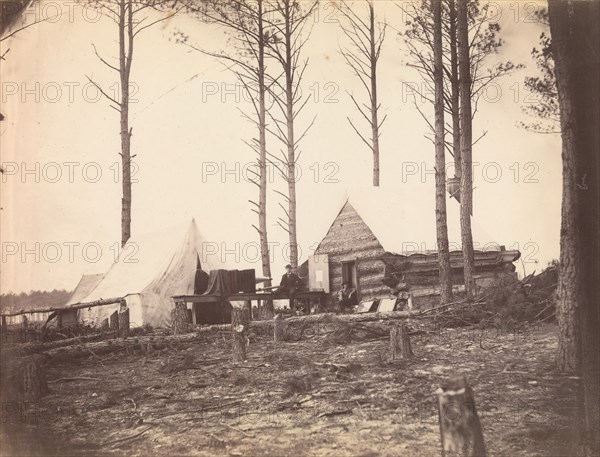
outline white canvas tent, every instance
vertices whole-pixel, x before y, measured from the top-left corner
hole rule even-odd
[[[129,309],[131,326],[151,325],[155,327],[170,326],[173,295],[186,294],[193,294],[196,269],[199,263],[201,269],[207,272],[216,269],[225,268],[218,253],[207,254],[214,251],[214,244],[207,242],[198,230],[195,219],[186,227],[180,227],[132,237],[122,249],[116,261],[92,291],[78,303],[88,303],[103,299],[124,298]],[[119,308],[119,303],[79,310],[79,322],[97,325]]]
[[[101,274],[83,274],[81,278],[76,287],[72,293],[69,299],[64,306],[67,307],[77,303],[81,303],[84,298],[95,288],[105,275]]]

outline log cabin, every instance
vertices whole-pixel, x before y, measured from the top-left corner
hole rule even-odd
[[[420,308],[439,303],[439,278],[434,213],[429,215],[422,209],[400,204],[397,197],[390,199],[384,191],[375,190],[344,197],[343,202],[328,230],[309,259],[298,268],[300,276],[305,277],[310,289],[324,289],[328,294],[327,307],[334,307],[342,283],[347,282],[357,290],[358,301],[392,297],[390,285],[399,276],[409,284],[413,307]],[[507,274],[516,276],[514,262],[520,258],[519,250],[509,250],[493,241],[490,236],[473,222],[473,230],[475,253],[475,279],[477,288],[485,288],[499,276]],[[459,294],[464,288],[460,228],[449,225],[450,254],[453,288]]]

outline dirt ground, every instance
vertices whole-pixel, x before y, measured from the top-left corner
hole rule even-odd
[[[295,456],[429,456],[441,455],[435,389],[452,375],[465,374],[473,388],[489,456],[572,456],[575,444],[577,379],[556,373],[553,360],[557,344],[556,329],[551,323],[514,332],[490,330],[447,329],[440,331],[413,321],[412,345],[415,357],[409,361],[389,360],[388,338],[335,345],[317,335],[295,342],[273,344],[268,337],[250,336],[246,362],[230,363],[227,333],[145,354],[121,352],[47,366],[50,394],[37,404],[3,404],[1,446],[2,456]]]

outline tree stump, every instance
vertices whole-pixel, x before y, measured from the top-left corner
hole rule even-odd
[[[125,338],[129,336],[130,319],[129,318],[129,309],[126,309],[120,313],[119,316],[119,336]]]
[[[446,457],[452,456],[471,457],[485,457],[486,453],[481,426],[476,409],[472,390],[464,376],[449,380],[437,390],[440,433],[442,446],[442,455]]]
[[[277,342],[285,341],[287,338],[287,323],[281,314],[277,314],[274,318],[274,341]]]
[[[390,352],[392,360],[399,359],[408,359],[413,357],[412,347],[411,346],[408,327],[405,323],[397,324],[392,327],[390,331]]]
[[[106,330],[109,328],[109,320],[110,319],[106,318],[102,320],[101,325],[101,329]]]
[[[114,332],[117,337],[119,333],[119,319],[118,310],[113,312],[110,316],[109,321],[109,326],[110,330]]]
[[[1,377],[0,385],[3,402],[20,402],[25,400],[32,401],[38,400],[49,393],[47,383],[45,369],[42,363],[44,357],[40,355],[34,355],[20,359],[3,360],[2,369],[0,373]]]
[[[187,333],[188,329],[188,316],[186,303],[182,302],[175,303],[175,306],[172,312],[173,334],[182,334]]]
[[[232,361],[237,362],[246,360],[246,330],[247,322],[244,326],[245,319],[244,314],[244,309],[239,308],[234,306],[232,309],[231,319],[232,339]]]

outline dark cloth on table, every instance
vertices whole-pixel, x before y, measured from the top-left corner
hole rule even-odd
[[[226,323],[231,322],[231,313],[232,305],[227,301],[222,301],[216,298],[214,303],[203,303],[199,310],[200,318],[199,322],[204,323]],[[213,295],[227,297],[232,294],[232,286],[230,276],[228,270],[220,269],[218,270],[211,270],[207,279],[207,285],[202,295]]]
[[[197,295],[203,294],[207,290],[209,281],[209,274],[204,271],[200,269],[197,269],[195,274],[194,289],[194,294]]]

